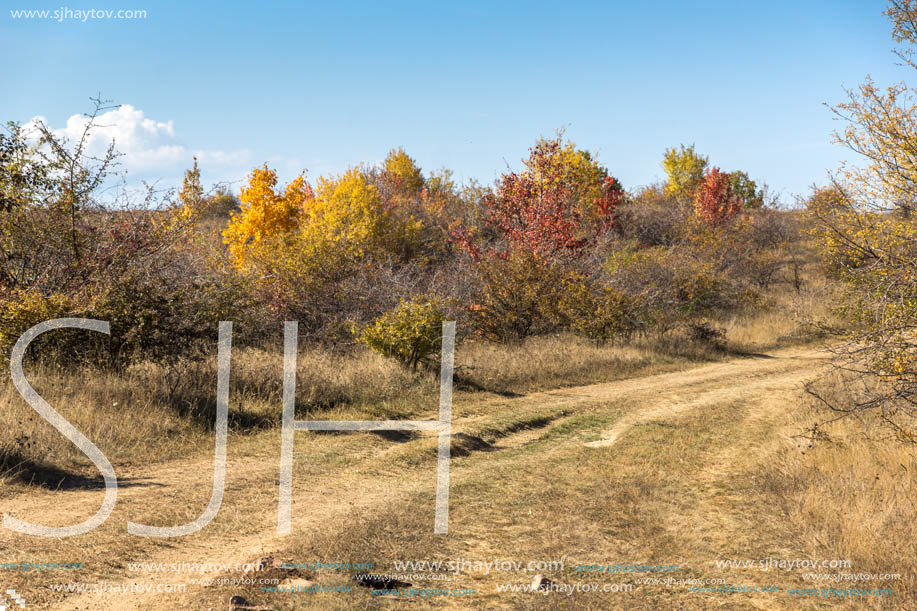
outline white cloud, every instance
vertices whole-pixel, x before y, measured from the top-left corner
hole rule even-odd
[[[97,117],[86,148],[87,154],[102,155],[114,139],[116,151],[122,155],[118,160],[122,168],[134,177],[170,179],[191,165],[193,156],[197,156],[205,177],[210,174],[215,182],[245,172],[250,164],[251,152],[244,149],[231,151],[200,149],[191,149],[177,136],[174,121],[158,121],[146,116],[144,111],[128,104],[101,114]],[[50,127],[55,135],[64,137],[74,144],[80,138],[88,120],[84,115],[72,115],[62,128],[54,128],[42,116],[34,117],[26,127],[41,121]]]

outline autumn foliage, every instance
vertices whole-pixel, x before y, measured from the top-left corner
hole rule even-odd
[[[704,180],[704,172],[707,168],[709,162],[707,157],[696,152],[694,144],[687,147],[683,144],[677,149],[673,147],[665,150],[663,158],[663,166],[668,177],[665,187],[666,194],[678,199],[691,198],[697,188]]]
[[[719,168],[715,167],[705,171],[703,180],[697,187],[694,193],[694,201],[695,211],[699,219],[711,226],[717,226],[735,217],[744,205],[744,199],[734,194],[731,174],[722,172]]]
[[[280,191],[276,189],[278,180],[276,172],[265,165],[252,171],[247,185],[242,188],[240,198],[242,204],[240,212],[233,215],[223,234],[224,240],[234,263],[240,269],[244,269],[251,264],[253,258],[257,258],[263,245],[272,238],[289,231],[296,227],[308,201],[315,198],[311,188],[302,174]]]
[[[363,165],[307,182],[305,171],[286,183],[267,164],[253,169],[236,197],[225,185],[206,192],[196,159],[174,198],[116,211],[89,197],[73,201],[72,192],[95,193],[107,167],[92,168],[93,160],[72,157],[50,131],[46,136],[61,165],[52,172],[34,160],[20,130],[0,139],[0,343],[7,347],[28,325],[54,315],[85,314],[111,321],[117,351],[112,360],[192,354],[220,319],[240,322],[233,341],[259,343],[283,320],[298,320],[304,340],[339,345],[361,344],[414,368],[432,360],[441,319],[460,319],[459,334],[506,342],[546,333],[571,332],[598,342],[627,341],[636,335],[662,334],[697,323],[710,313],[738,308],[751,292],[768,288],[781,261],[774,253],[783,237],[771,239],[772,216],[746,203],[759,192],[744,172],[726,173],[714,168],[701,173],[708,161],[690,147],[665,153],[670,184],[629,193],[596,157],[560,135],[537,140],[517,170],[507,170],[493,185],[457,184],[448,170],[426,171],[402,148],[393,149],[378,166]],[[81,184],[61,182],[69,162]],[[746,220],[734,220],[744,205]]]
[[[496,235],[496,243],[490,246],[490,256],[506,257],[510,252],[523,252],[538,261],[548,261],[561,257],[579,258],[586,248],[614,226],[614,214],[623,197],[623,190],[618,182],[586,152],[575,149],[572,143],[565,144],[557,137],[553,140],[541,140],[531,151],[523,171],[505,173],[498,182],[496,191],[483,199],[487,211],[486,226]],[[468,252],[477,258],[481,256],[481,246],[471,241],[466,231],[459,233],[460,240]]]
[[[562,316],[558,309],[563,278],[576,269],[598,243],[615,225],[617,209],[625,196],[622,187],[588,152],[576,149],[574,144],[559,137],[550,140],[542,139],[532,148],[522,171],[505,173],[497,182],[495,190],[481,199],[485,212],[481,226],[460,227],[455,234],[460,245],[475,263],[475,308],[472,315],[486,335],[501,340],[516,339],[557,327]]]

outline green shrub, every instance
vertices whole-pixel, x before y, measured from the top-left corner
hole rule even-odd
[[[527,337],[558,331],[558,318],[557,305],[563,290],[562,285],[564,271],[560,265],[548,263],[523,252],[514,252],[504,257],[483,258],[476,262],[477,286],[472,297],[470,312],[472,325],[479,334],[490,340],[504,343],[521,341]]]
[[[66,296],[58,294],[46,297],[36,290],[15,289],[0,298],[0,363],[6,363],[9,358],[13,346],[23,333],[36,324],[52,319],[72,315],[74,307],[72,303]]]
[[[358,341],[381,355],[395,359],[414,372],[420,364],[428,365],[440,350],[442,338],[443,307],[438,300],[421,298],[412,300],[403,300],[394,310],[384,313],[371,324],[362,329],[358,335]]]
[[[564,283],[564,289],[560,296],[558,306],[565,327],[577,334],[601,343],[618,338],[628,338],[634,333],[646,326],[649,322],[644,314],[646,308],[641,295],[630,296],[612,287],[593,286],[583,277],[573,277]]]

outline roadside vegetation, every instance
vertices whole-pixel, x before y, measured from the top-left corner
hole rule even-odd
[[[863,158],[787,207],[744,170],[725,171],[691,145],[676,145],[661,154],[666,181],[646,186],[623,185],[599,159],[560,134],[536,140],[521,165],[489,185],[455,183],[449,170],[424,170],[400,147],[377,166],[358,165],[336,176],[297,176],[285,184],[268,164],[253,169],[241,189],[205,185],[196,160],[176,192],[130,191],[118,169],[117,142],[98,156],[85,145],[106,105],[97,100],[78,142],[63,141],[44,125],[9,125],[0,138],[0,360],[7,371],[12,346],[26,329],[51,318],[80,317],[110,321],[111,336],[73,330],[50,333],[34,342],[25,361],[25,373],[38,392],[99,447],[119,469],[211,457],[215,411],[217,323],[234,321],[230,403],[231,457],[256,457],[257,485],[237,483],[238,507],[220,515],[221,531],[256,536],[271,520],[244,511],[276,497],[272,470],[281,409],[283,321],[300,321],[296,416],[318,419],[405,419],[436,413],[441,323],[457,320],[454,511],[449,541],[429,534],[430,490],[397,484],[436,459],[435,440],[421,435],[328,434],[310,436],[313,460],[297,462],[297,476],[341,485],[341,504],[317,515],[328,528],[291,538],[279,552],[296,559],[331,555],[386,563],[398,558],[466,555],[596,560],[673,561],[693,568],[681,577],[724,577],[731,583],[806,588],[797,575],[726,574],[710,564],[713,558],[813,557],[850,559],[855,573],[900,573],[891,598],[830,601],[852,607],[911,608],[917,600],[917,568],[912,551],[917,521],[917,168],[915,92],[904,83],[882,90],[868,80],[833,110],[847,123],[837,140]],[[5,376],[0,379],[0,499],[99,486],[89,461],[32,410]],[[693,607],[771,608],[774,597],[727,598],[639,586],[627,608]],[[901,60],[916,68],[917,2],[892,0],[888,13]],[[166,508],[150,501],[131,508],[167,525],[194,515],[199,485]],[[468,579],[508,608],[542,608],[542,599],[496,597],[494,576]],[[98,532],[90,554],[103,554],[123,532]],[[824,601],[782,598],[784,608],[820,608]],[[597,608],[607,599],[570,598],[570,608]],[[216,608],[225,591],[210,589],[200,599]],[[309,576],[343,585],[351,575]],[[152,543],[135,541],[131,551],[157,552]],[[548,577],[567,584],[580,578],[569,572]],[[651,375],[656,389],[626,382]],[[326,609],[349,601],[322,599]]]
[[[5,363],[15,342],[29,327],[51,318],[80,317],[110,321],[110,336],[69,329],[38,337],[26,357],[26,371],[40,393],[117,460],[169,459],[205,444],[214,420],[215,342],[218,320],[234,321],[231,426],[239,434],[272,428],[279,422],[282,321],[299,320],[302,351],[298,410],[317,418],[330,411],[409,418],[434,404],[442,320],[458,321],[457,391],[510,395],[660,371],[814,337],[807,324],[828,290],[810,252],[800,211],[783,209],[744,172],[723,172],[689,146],[670,149],[664,155],[667,183],[627,190],[596,157],[559,134],[536,141],[519,171],[508,171],[492,186],[454,183],[448,170],[424,172],[403,149],[394,149],[379,167],[360,166],[310,182],[304,173],[285,185],[268,165],[255,168],[237,194],[218,184],[206,190],[196,160],[178,192],[133,191],[121,185],[116,142],[101,155],[89,154],[86,144],[99,118],[109,107],[97,99],[79,141],[67,143],[42,124],[10,125],[0,140],[0,346]],[[0,472],[6,480],[51,483],[64,472],[80,471],[81,455],[26,406],[8,380],[0,390],[9,431],[0,448]]]

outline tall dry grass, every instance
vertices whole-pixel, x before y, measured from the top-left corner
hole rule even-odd
[[[216,409],[216,358],[201,361],[184,360],[168,363],[143,362],[120,372],[89,367],[68,370],[62,364],[38,363],[26,367],[26,376],[39,395],[96,444],[113,462],[123,464],[166,460],[209,448]],[[317,350],[303,350],[298,359],[297,411],[304,414],[345,405],[365,406],[367,411],[397,411],[397,405],[414,405],[418,398],[433,394],[434,381],[431,376],[415,377],[390,361],[364,350],[346,355]],[[73,481],[89,463],[82,453],[27,405],[7,377],[0,386],[0,421],[6,434],[0,437],[0,477],[5,481],[22,481],[54,486]],[[234,350],[230,378],[230,425],[236,433],[274,426],[281,418],[283,355],[255,349]]]
[[[515,395],[546,389],[599,382],[687,367],[693,363],[726,358],[738,351],[778,346],[786,338],[806,339],[803,322],[827,302],[818,298],[825,286],[809,284],[806,290],[798,293],[785,287],[776,292],[769,303],[712,324],[727,328],[728,348],[693,340],[679,332],[637,340],[627,345],[601,345],[570,335],[531,338],[518,344],[505,345],[469,340],[456,350],[456,392],[479,392]],[[53,359],[26,365],[26,375],[37,391],[117,464],[166,460],[210,449],[215,411],[216,363],[215,353],[206,359],[139,363],[119,372],[87,366],[69,370]],[[354,419],[407,418],[434,411],[439,388],[433,371],[411,372],[359,346],[336,350],[303,346],[298,357],[297,416]],[[0,439],[0,478],[4,482],[32,482],[50,486],[61,485],[93,470],[83,454],[33,411],[16,392],[8,375],[0,376],[0,425],[6,433]],[[280,343],[276,347],[235,349],[232,354],[230,406],[230,426],[236,435],[280,425],[283,359]]]
[[[826,558],[849,559],[852,565],[848,573],[900,574],[900,580],[829,584],[838,587],[893,588],[899,603],[910,608],[917,606],[917,563],[914,556],[914,543],[917,539],[917,448],[914,444],[898,441],[877,418],[852,417],[819,427],[829,439],[808,443],[802,452],[786,451],[775,466],[761,473],[765,490],[790,519],[800,538],[809,548],[822,550]],[[849,375],[835,371],[816,382],[814,389],[824,398],[838,404],[857,399],[857,388]],[[830,420],[839,414],[825,408],[822,402],[812,397],[799,410],[797,424],[801,432],[814,422]]]
[[[827,279],[815,265],[809,265],[801,273],[801,285],[798,290],[788,284],[784,284],[765,294],[763,303],[724,317],[716,323],[725,329],[731,347],[738,351],[760,351],[780,346],[817,340],[823,337],[818,324],[832,319],[831,308],[836,286]]]

